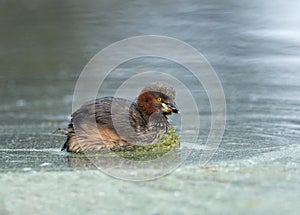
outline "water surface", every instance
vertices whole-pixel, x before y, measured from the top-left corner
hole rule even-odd
[[[298,214],[300,149],[298,138],[300,134],[300,78],[299,1],[269,1],[165,1],[161,2],[139,1],[122,2],[118,1],[33,1],[1,1],[0,16],[0,157],[1,184],[0,214],[41,213],[73,214],[77,213],[104,214],[114,214],[118,213],[139,214],[146,211],[150,214],[217,213]],[[195,92],[202,120],[199,141],[194,145],[186,145],[194,149],[188,160],[172,174],[152,182],[130,183],[111,178],[92,167],[85,167],[70,161],[70,156],[59,151],[66,137],[54,132],[57,128],[66,126],[71,112],[73,91],[80,72],[90,59],[99,51],[114,42],[128,37],[147,34],[164,35],[180,39],[198,49],[213,66],[223,85],[227,104],[227,121],[225,134],[217,152],[206,166],[198,166],[197,162],[210,127],[210,112],[208,99],[203,88]],[[125,80],[132,69],[136,71],[146,71],[150,69],[159,69],[173,73],[180,72],[182,68],[177,65],[162,62],[155,59],[149,65],[138,62],[121,66],[113,77],[109,77],[102,93],[109,94]],[[186,77],[187,82],[191,88],[199,89],[198,83]]]

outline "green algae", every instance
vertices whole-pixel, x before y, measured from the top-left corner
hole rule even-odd
[[[124,158],[135,160],[149,160],[154,159],[163,155],[171,150],[179,147],[180,145],[180,138],[178,133],[176,129],[172,127],[170,127],[168,131],[168,133],[159,134],[160,136],[159,140],[149,145],[136,145],[120,147],[111,150],[114,152],[119,156],[123,157]]]
[[[141,151],[146,151],[144,152],[150,151],[154,151],[167,150],[181,146],[180,145],[180,138],[178,133],[175,128],[171,127],[170,127],[167,133],[159,134],[160,137],[159,140],[151,144],[143,145],[137,145],[125,146],[112,149],[114,151],[134,151],[132,152]]]
[[[152,160],[162,156],[167,153],[174,149],[179,148],[180,144],[180,137],[177,131],[174,127],[169,127],[168,132],[166,133],[159,134],[160,137],[159,140],[151,144],[143,145],[135,145],[118,147],[108,150],[97,152],[88,152],[76,154],[69,155],[74,158],[76,157],[79,158],[83,156],[90,159],[96,159],[94,158],[105,159],[124,158],[132,160],[137,160],[143,161],[148,160]]]

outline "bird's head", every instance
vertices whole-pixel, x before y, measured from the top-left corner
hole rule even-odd
[[[164,115],[168,115],[174,113],[179,113],[179,111],[176,105],[175,100],[175,91],[173,87],[168,84],[164,83],[156,82],[155,83],[151,83],[144,88],[141,92],[138,98],[137,103],[140,110],[145,114],[150,116],[151,114],[156,113],[160,113]]]

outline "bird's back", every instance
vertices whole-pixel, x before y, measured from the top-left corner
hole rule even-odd
[[[63,149],[67,149],[67,151],[77,152],[84,151],[96,151],[105,148],[111,148],[117,146],[122,146],[134,144],[137,140],[141,133],[145,133],[147,129],[147,123],[142,116],[135,103],[125,99],[109,97],[103,97],[86,103],[80,108],[72,114],[72,119],[69,125],[68,137]]]

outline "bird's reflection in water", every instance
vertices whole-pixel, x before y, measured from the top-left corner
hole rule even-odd
[[[162,171],[168,169],[173,169],[177,167],[184,159],[184,154],[182,150],[178,148],[175,149],[158,151],[154,152],[133,152],[129,151],[125,152],[118,152],[106,151],[94,153],[70,153],[68,156],[68,161],[71,168],[80,169],[100,169],[105,170],[109,169],[122,170],[128,170],[132,169],[136,170],[141,169],[154,169],[158,171]]]

